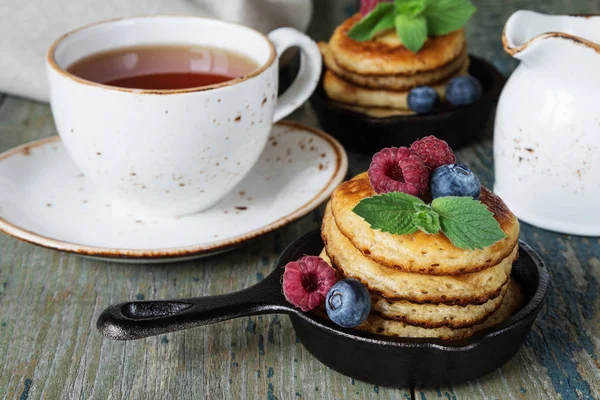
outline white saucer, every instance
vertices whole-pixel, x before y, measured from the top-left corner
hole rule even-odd
[[[114,205],[109,197],[96,189],[78,170],[70,159],[58,136],[42,139],[10,150],[0,155],[0,231],[25,241],[49,248],[107,260],[123,262],[168,262],[203,257],[228,250],[249,240],[285,225],[305,215],[326,201],[336,186],[344,179],[348,165],[345,150],[335,139],[321,131],[294,123],[284,122],[275,125],[262,156],[245,180],[221,202],[210,210],[186,217],[153,219],[136,217]]]

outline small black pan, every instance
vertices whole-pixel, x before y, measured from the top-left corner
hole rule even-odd
[[[310,99],[319,122],[323,129],[339,140],[346,149],[371,155],[383,148],[393,146],[408,146],[416,140],[429,135],[433,135],[445,141],[455,150],[465,146],[480,136],[484,130],[506,80],[494,66],[482,59],[471,55],[469,73],[480,81],[484,89],[481,98],[471,105],[462,107],[452,107],[447,105],[441,110],[430,114],[420,115],[397,116],[377,118],[345,108],[328,98],[323,87],[322,79]]]
[[[108,338],[123,340],[137,339],[219,322],[234,318],[260,314],[283,313],[288,314],[298,337],[306,348],[320,361],[342,374],[377,385],[397,387],[423,386],[436,387],[450,385],[480,377],[497,369],[509,360],[521,346],[544,302],[549,284],[549,277],[542,259],[526,244],[520,242],[520,252],[518,260],[513,267],[512,277],[521,285],[525,298],[525,304],[517,313],[502,323],[478,332],[470,338],[458,341],[400,338],[365,333],[341,328],[331,322],[312,313],[304,313],[287,302],[282,293],[281,283],[284,265],[307,254],[319,254],[323,246],[319,231],[315,230],[297,239],[283,252],[277,268],[260,283],[236,293],[206,297],[172,300],[127,302],[108,307],[99,317],[96,327]]]

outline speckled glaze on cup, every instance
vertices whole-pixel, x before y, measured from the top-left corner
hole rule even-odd
[[[284,118],[308,98],[318,82],[321,66],[321,57],[315,43],[305,35],[291,28],[280,28],[266,36],[252,29],[227,22],[203,18],[160,16],[122,19],[98,23],[69,33],[58,39],[48,51],[47,70],[52,111],[60,137],[77,167],[100,188],[112,194],[116,201],[141,214],[156,216],[177,216],[201,211],[217,203],[243,179],[260,156],[274,122]],[[144,90],[113,87],[81,79],[65,71],[72,63],[91,54],[122,47],[157,44],[183,44],[215,47],[240,53],[256,62],[259,67],[248,75],[219,84],[180,90]],[[290,46],[298,46],[302,51],[300,72],[294,83],[281,97],[277,98],[278,80],[278,57]]]

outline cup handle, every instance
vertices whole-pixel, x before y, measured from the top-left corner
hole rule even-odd
[[[315,89],[319,81],[321,72],[322,62],[322,58],[320,52],[316,43],[305,34],[293,28],[285,27],[274,30],[267,36],[273,44],[280,58],[284,51],[293,46],[297,46],[301,49],[300,56],[300,66],[298,74],[292,84],[278,99],[274,114],[274,122],[281,120],[287,116],[303,104],[310,96]]]

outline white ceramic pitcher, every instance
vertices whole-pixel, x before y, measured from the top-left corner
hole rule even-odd
[[[520,219],[539,227],[560,232],[581,235],[600,235],[600,16],[552,16],[529,11],[518,11],[512,15],[506,23],[502,39],[505,51],[522,61],[508,81],[501,95],[496,113],[494,140],[495,174],[496,180],[494,189]]]

